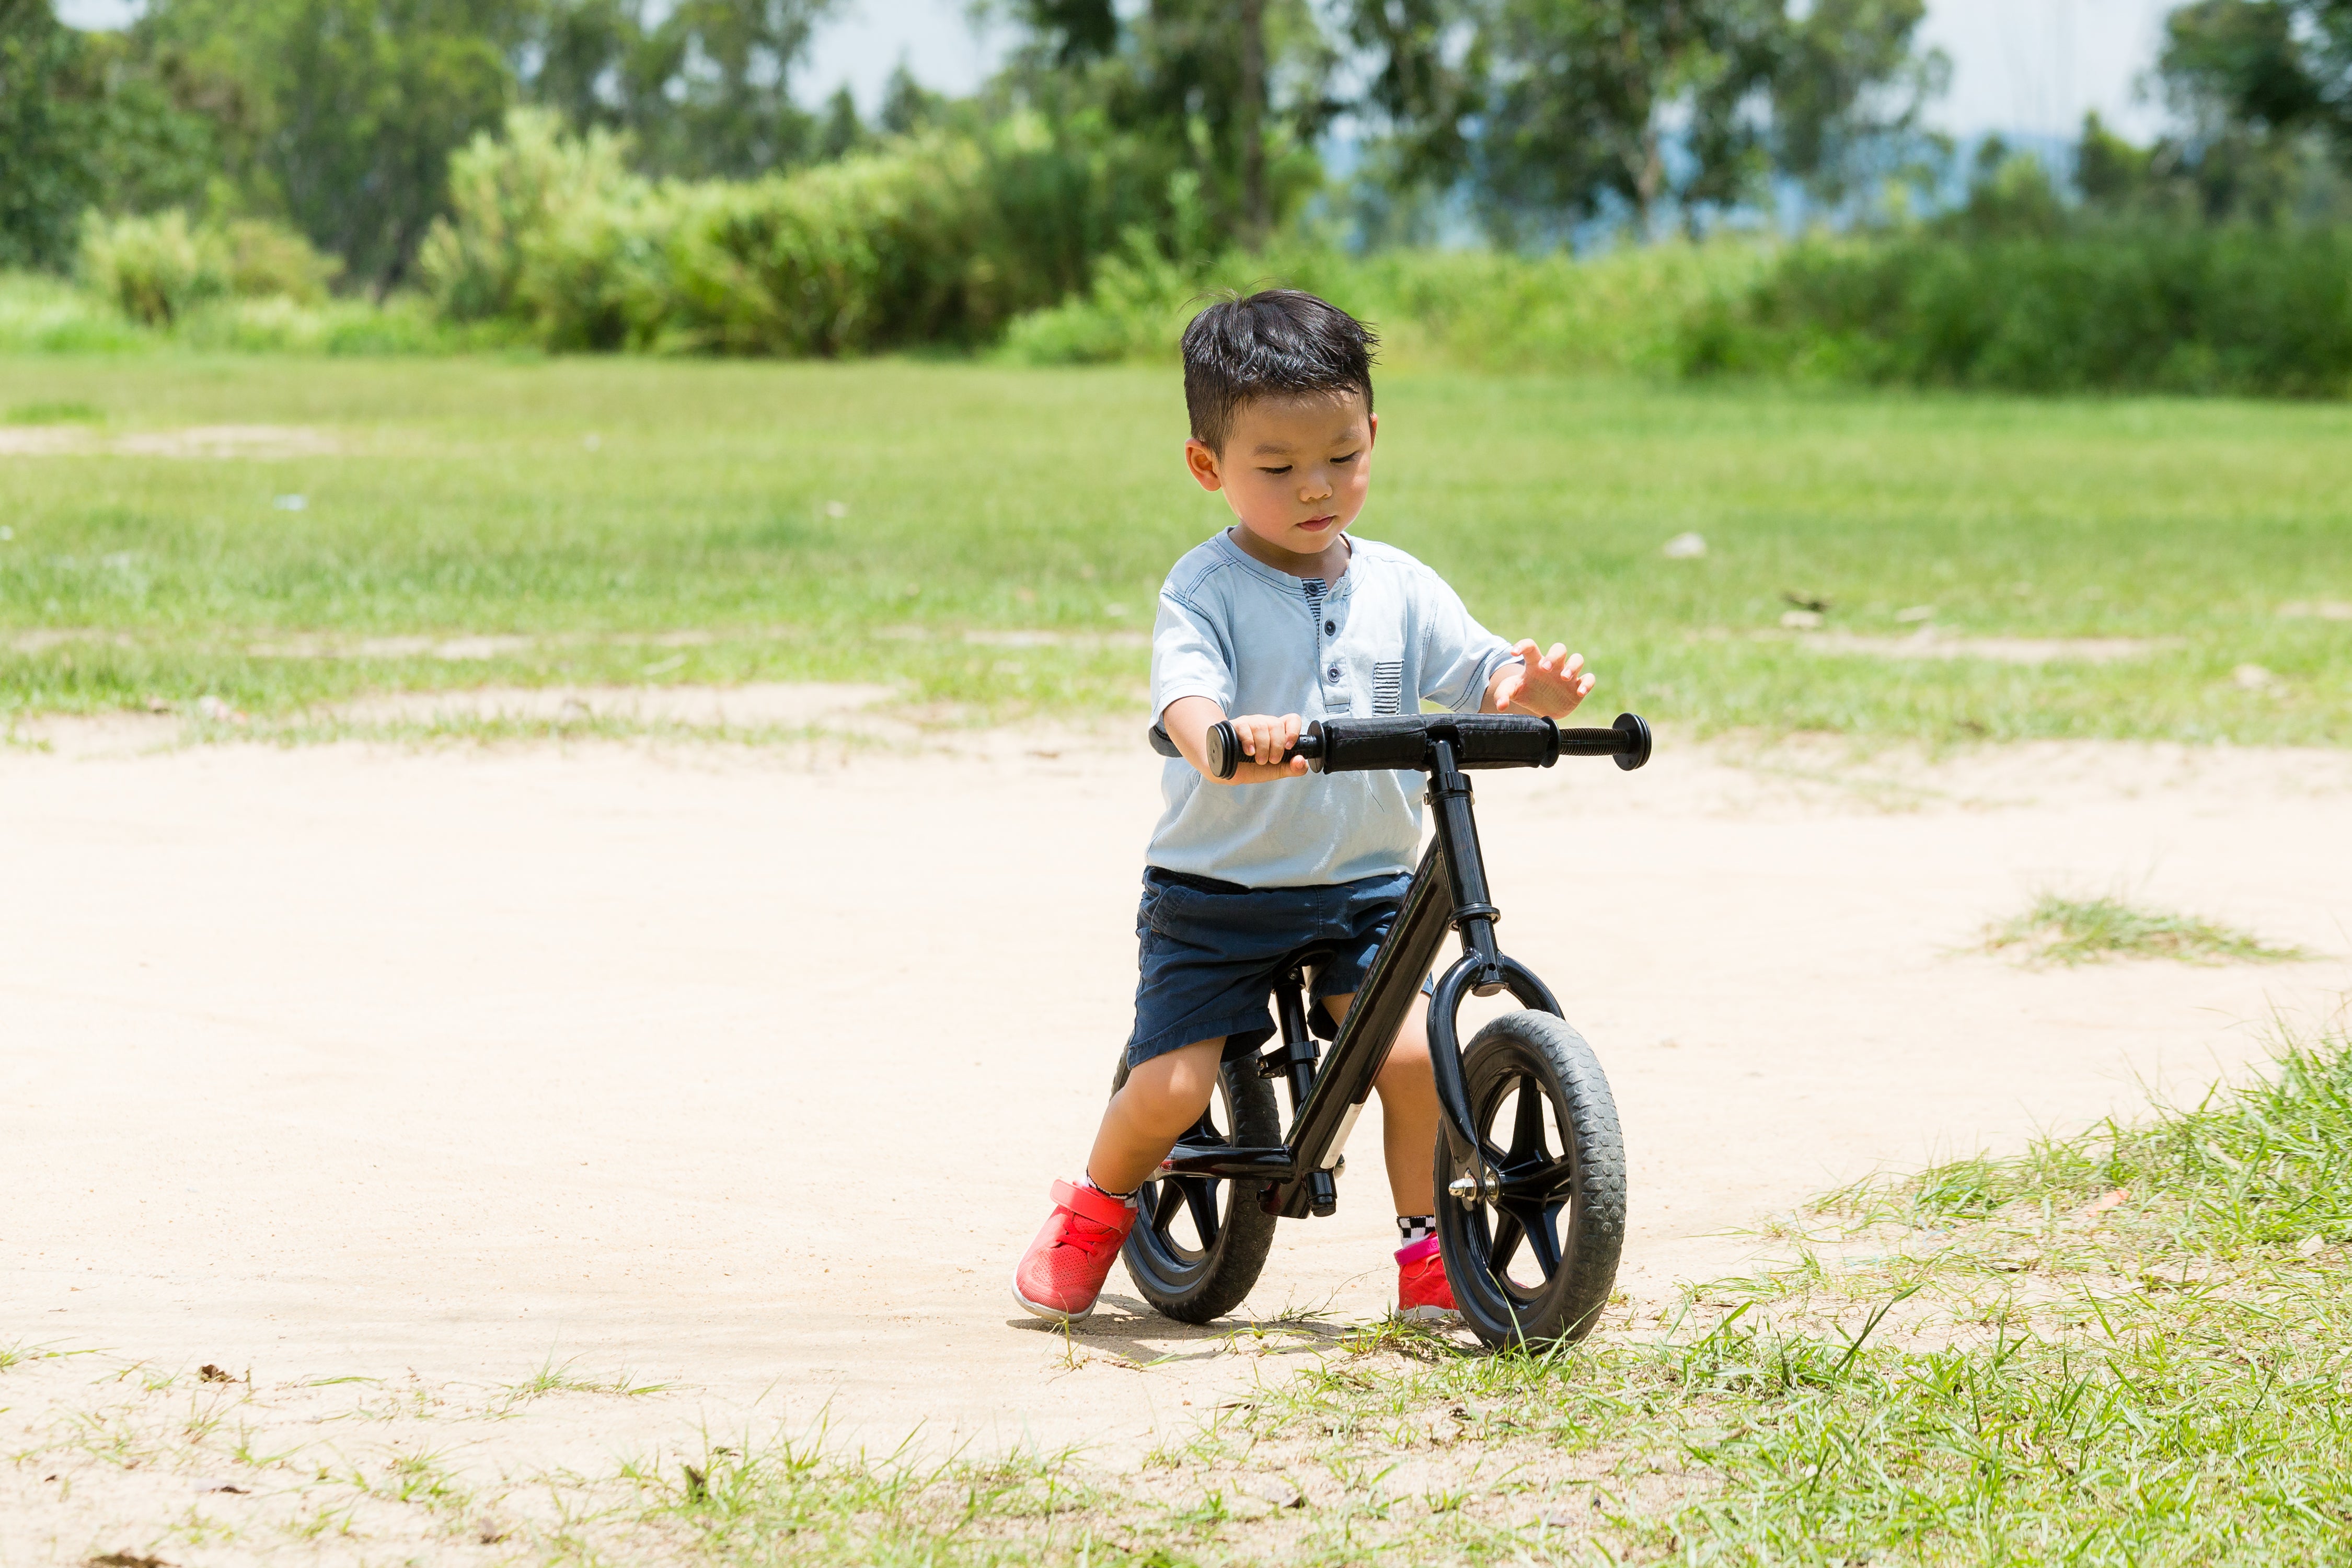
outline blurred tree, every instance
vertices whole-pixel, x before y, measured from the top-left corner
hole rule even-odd
[[[1818,197],[1833,202],[1896,170],[1889,151],[1919,146],[1918,113],[1948,76],[1943,58],[1915,47],[1925,0],[1349,0],[1348,36],[1376,62],[1362,106],[1378,130],[1384,173],[1440,188],[1466,177],[1489,230],[1507,242],[1545,237],[1612,210],[1624,210],[1645,236],[1669,208],[1696,230],[1706,214],[1756,198],[1774,171],[1802,180]]]
[[[816,24],[834,8],[835,0],[680,0],[652,30],[661,70],[658,94],[673,108],[637,127],[641,148],[658,172],[701,176],[748,177],[790,164],[808,155],[815,132],[814,120],[791,96],[792,75],[805,57]]]
[[[1916,35],[1925,17],[1925,0],[1817,0],[1801,15],[1784,23],[1770,76],[1772,162],[1779,172],[1803,182],[1813,199],[1835,206],[1888,179],[1922,181],[1929,175],[1928,162],[1945,155],[1945,143],[1920,128],[1925,109],[1949,85],[1950,61],[1938,50],[1919,50]]]
[[[1986,137],[1975,151],[1968,198],[1958,209],[1939,216],[1934,226],[1941,233],[1974,238],[2047,237],[2063,231],[2070,218],[2066,205],[2043,160],[2032,153],[2011,149],[2000,136]]]
[[[2208,216],[2242,216],[2268,221],[2290,216],[2341,216],[2346,199],[2344,174],[2326,172],[2320,163],[2331,152],[2339,171],[2352,174],[2352,0],[2199,0],[2170,14],[2158,70],[2168,99],[2188,127],[2183,138],[2158,143],[2155,159],[2173,185],[2191,187]]]
[[[818,156],[827,161],[837,160],[866,145],[872,140],[846,84],[837,88],[827,102],[822,123],[816,137],[815,149]]]
[[[2335,0],[2197,0],[2168,16],[2159,70],[2177,104],[2200,119],[2215,119],[2264,132],[2295,132],[2341,118],[2341,128],[2352,132],[2352,100],[2331,104],[2323,80],[2329,20],[2342,35],[2333,42],[2352,47],[2352,5]]]
[[[447,155],[476,132],[497,125],[511,94],[509,58],[526,37],[525,0],[159,0],[132,28],[133,43],[162,79],[183,84],[183,101],[208,101],[224,110],[212,118],[222,163],[244,207],[285,216],[320,247],[343,258],[352,278],[380,292],[400,283],[426,226],[443,205]]]
[[[1327,90],[1338,58],[1307,0],[1150,0],[1126,18],[1106,0],[1019,0],[1018,16],[1030,36],[1007,73],[1011,88],[1027,101],[1066,120],[1097,114],[1112,129],[1165,148],[1196,176],[1199,200],[1215,235],[1255,246],[1318,179],[1315,143],[1342,106]]]
[[[2154,151],[2142,149],[2108,130],[2095,110],[2085,115],[2075,159],[2075,185],[2085,204],[2096,209],[2121,210],[2140,204],[2155,183],[2157,160]]]
[[[97,32],[79,35],[79,58],[62,90],[68,100],[86,107],[86,145],[95,184],[94,204],[109,213],[150,213],[170,207],[226,207],[235,197],[222,174],[223,128],[244,125],[250,117],[235,85],[163,69],[128,33]]]
[[[1373,73],[1354,110],[1373,129],[1376,183],[1391,194],[1449,188],[1461,178],[1470,161],[1470,127],[1486,101],[1489,39],[1484,30],[1473,26],[1456,0],[1355,0],[1344,12],[1348,40],[1372,61]]]
[[[836,0],[152,0],[144,16],[119,41],[89,40],[91,65],[77,78],[97,120],[83,136],[104,205],[134,210],[205,196],[205,169],[215,184],[208,203],[283,216],[347,264],[349,277],[380,291],[402,282],[427,225],[446,205],[446,157],[478,130],[494,129],[517,98],[544,101],[579,126],[625,129],[650,174],[744,177],[803,160],[819,150],[819,121],[791,99],[791,79],[817,21]],[[45,0],[0,0],[0,5],[39,6]]]
[[[62,265],[72,252],[77,218],[97,190],[89,153],[88,114],[64,91],[77,61],[76,37],[57,22],[48,0],[0,0],[0,267],[53,267]]]
[[[943,95],[924,88],[914,79],[903,56],[886,82],[878,114],[879,126],[887,135],[906,135],[940,120],[946,113],[947,100]]]

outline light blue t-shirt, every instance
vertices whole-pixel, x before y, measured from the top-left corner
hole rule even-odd
[[[1179,560],[1160,592],[1152,650],[1153,713],[1189,695],[1213,700],[1227,715],[1300,713],[1302,720],[1420,712],[1424,698],[1458,712],[1477,711],[1493,672],[1515,657],[1507,645],[1471,618],[1460,598],[1436,574],[1401,550],[1349,535],[1354,552],[1337,584],[1296,577],[1255,561],[1222,531]],[[1423,778],[1417,772],[1320,774],[1240,787],[1207,782],[1185,761],[1170,760],[1162,772],[1166,806],[1146,853],[1149,865],[1256,888],[1326,885],[1412,868],[1418,847]]]

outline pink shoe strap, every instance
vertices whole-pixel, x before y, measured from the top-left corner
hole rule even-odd
[[[1133,1222],[1136,1211],[1129,1204],[1086,1184],[1057,1180],[1052,1186],[1051,1196],[1055,1205],[1102,1227],[1122,1230]]]
[[[1440,1239],[1433,1235],[1410,1244],[1395,1252],[1394,1256],[1398,1265],[1408,1267],[1442,1253]]]

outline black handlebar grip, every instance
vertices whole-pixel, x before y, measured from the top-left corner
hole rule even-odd
[[[1590,727],[1560,731],[1560,752],[1566,755],[1610,756],[1621,769],[1630,771],[1643,766],[1651,758],[1652,738],[1650,728],[1640,716],[1624,712],[1608,728]]]
[[[1413,770],[1423,767],[1428,750],[1427,720],[1418,714],[1364,718],[1328,718],[1316,724],[1322,742],[1320,767],[1323,773]]]
[[[1612,727],[1628,737],[1628,744],[1613,758],[1621,770],[1631,771],[1641,768],[1650,760],[1653,747],[1653,733],[1650,726],[1641,716],[1628,712],[1620,714]]]
[[[1211,775],[1220,780],[1229,780],[1234,777],[1243,758],[1237,733],[1229,721],[1220,721],[1211,727],[1205,737],[1206,759]]]
[[[1465,770],[1523,767],[1549,767],[1561,753],[1561,732],[1553,720],[1542,716],[1506,714],[1466,714],[1454,717],[1449,722],[1454,737],[1456,765]]]
[[[1221,721],[1211,727],[1206,737],[1206,758],[1211,774],[1221,781],[1232,780],[1243,762],[1250,760],[1242,750],[1237,733],[1230,721]],[[1281,759],[1282,766],[1303,755],[1314,761],[1321,756],[1323,748],[1319,734],[1311,729],[1285,752]]]

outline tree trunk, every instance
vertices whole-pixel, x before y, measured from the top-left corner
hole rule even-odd
[[[1241,142],[1242,227],[1244,243],[1253,251],[1262,246],[1272,226],[1265,184],[1264,132],[1263,127],[1265,90],[1264,0],[1240,0],[1240,100],[1237,129]]]

